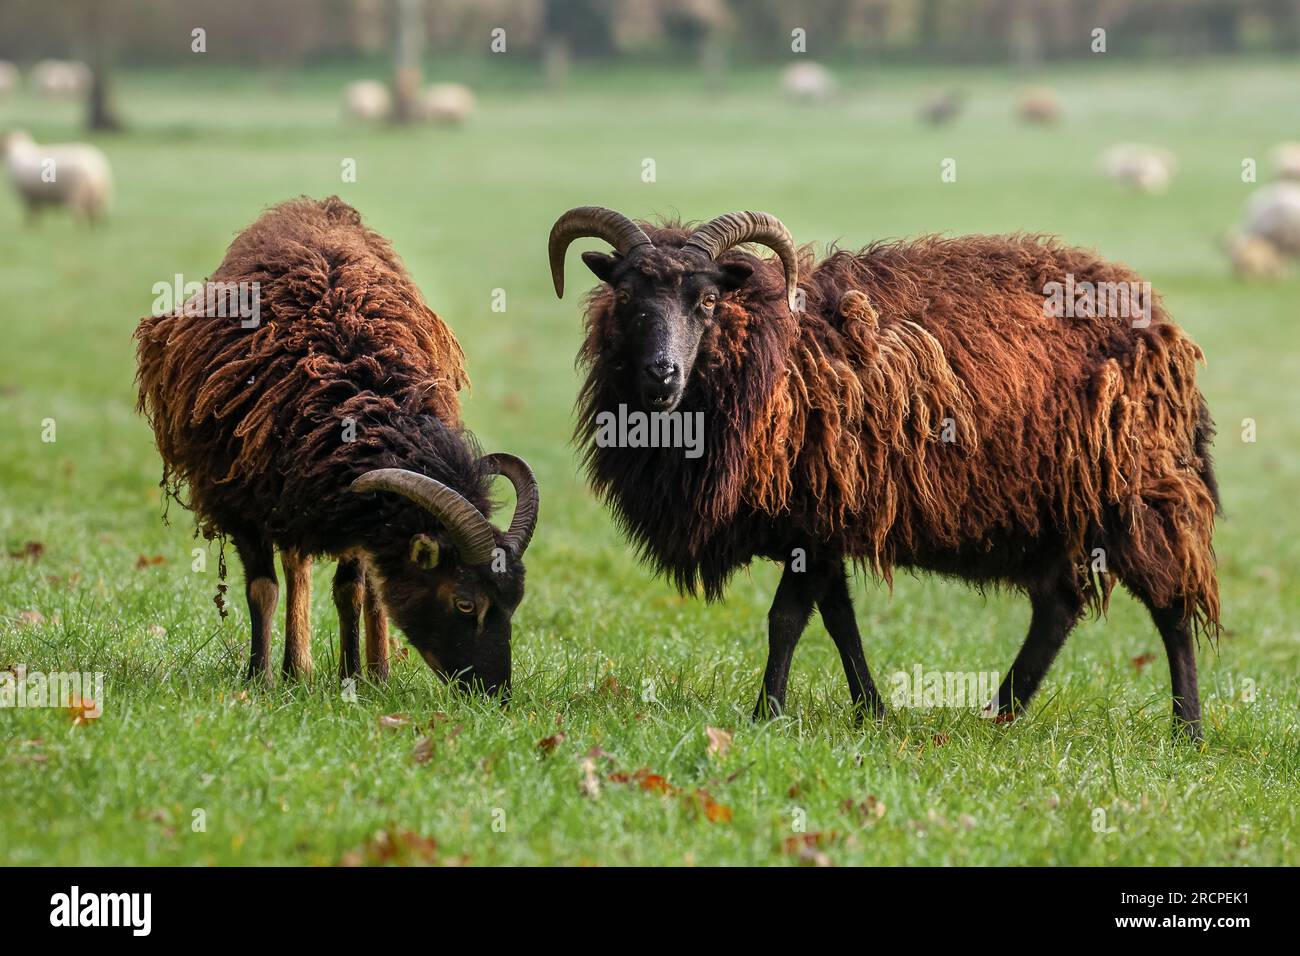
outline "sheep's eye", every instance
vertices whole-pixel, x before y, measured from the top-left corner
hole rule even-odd
[[[462,599],[457,599],[455,602],[456,609],[463,614],[472,614],[475,609],[474,603],[470,601]]]
[[[631,299],[630,293],[624,289],[620,289],[615,292],[615,300],[618,305],[626,305]]]
[[[717,300],[717,296],[713,294],[706,294],[701,301],[701,307],[707,311],[712,311],[716,306]]]

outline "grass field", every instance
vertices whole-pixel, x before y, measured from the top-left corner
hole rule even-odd
[[[1186,68],[1094,67],[1091,60],[1048,78],[1062,94],[1066,119],[1054,128],[1021,127],[1011,117],[1017,79],[1000,73],[847,72],[837,102],[806,110],[775,99],[776,73],[736,74],[724,93],[706,93],[689,73],[580,73],[564,94],[543,93],[528,72],[473,64],[481,110],[464,129],[356,130],[338,117],[342,70],[279,77],[213,69],[123,73],[117,91],[131,131],[100,141],[114,166],[118,201],[108,224],[90,231],[54,215],[29,231],[8,188],[0,197],[0,542],[9,553],[39,541],[40,558],[0,556],[0,666],[105,672],[104,715],[78,726],[62,710],[0,710],[0,864],[325,864],[376,861],[494,864],[1272,864],[1300,862],[1300,748],[1296,610],[1300,607],[1300,424],[1295,405],[1300,369],[1300,279],[1249,286],[1232,279],[1216,243],[1248,195],[1240,165],[1295,135],[1297,64],[1212,62]],[[765,564],[737,577],[723,606],[680,597],[639,565],[577,473],[570,437],[579,298],[590,279],[571,255],[568,300],[554,300],[543,247],[554,216],[585,202],[699,219],[741,207],[777,213],[801,241],[859,243],[926,232],[1048,230],[1140,269],[1209,356],[1201,381],[1221,429],[1215,451],[1227,512],[1217,532],[1226,637],[1199,650],[1206,742],[1198,749],[1170,740],[1168,671],[1157,632],[1127,595],[1075,632],[1024,720],[997,726],[966,709],[895,710],[882,725],[855,726],[834,646],[815,619],[796,658],[788,717],[755,726],[748,721],[766,654],[766,612],[778,575]],[[429,301],[461,338],[473,382],[464,412],[486,448],[513,450],[534,464],[543,492],[541,525],[528,557],[528,594],[515,619],[515,698],[507,711],[454,694],[415,659],[399,661],[391,683],[341,695],[328,563],[316,564],[313,682],[245,693],[246,611],[232,550],[230,618],[216,615],[217,548],[195,572],[190,517],[175,507],[164,526],[152,434],[134,414],[132,332],[158,281],[207,276],[234,234],[270,203],[300,194],[341,194],[396,244]],[[892,588],[859,579],[854,588],[868,659],[881,682],[898,670],[999,671],[1009,666],[1028,626],[1027,601],[903,575]],[[1108,143],[1153,141],[1177,151],[1182,168],[1167,195],[1133,195],[1100,178],[1096,158]],[[0,104],[0,128],[22,124],[41,141],[81,138],[78,110],[21,97]],[[921,127],[913,114],[925,90],[953,81],[969,90],[969,111],[948,129]],[[708,727],[735,733],[729,748],[709,747]],[[940,161],[957,160],[957,182],[940,182]],[[506,313],[492,312],[493,289],[506,289]],[[357,182],[340,181],[344,160],[356,160]],[[1257,442],[1241,440],[1245,418],[1256,421]],[[642,182],[644,159],[655,160],[655,182]]]

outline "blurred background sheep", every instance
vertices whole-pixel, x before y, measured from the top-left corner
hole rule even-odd
[[[392,96],[387,86],[379,81],[367,79],[351,82],[344,88],[344,113],[351,118],[368,122],[375,122],[387,119],[391,116],[393,108]]]
[[[948,123],[959,115],[964,105],[964,94],[959,91],[948,90],[931,94],[923,101],[919,114],[922,121],[934,125],[942,125]]]
[[[19,80],[19,72],[13,63],[0,59],[0,100],[5,98],[16,90]]]
[[[1300,180],[1300,142],[1285,142],[1275,147],[1272,153],[1272,166],[1274,174],[1278,179]]]
[[[1026,89],[1020,95],[1017,107],[1017,115],[1024,122],[1039,124],[1054,123],[1061,118],[1062,108],[1057,94],[1051,88],[1039,86]]]
[[[80,97],[91,87],[91,71],[87,65],[81,62],[46,59],[39,62],[33,67],[31,78],[33,87],[38,94],[48,99],[66,99]]]
[[[23,202],[29,222],[33,222],[43,207],[57,206],[69,209],[75,218],[91,223],[98,221],[104,214],[111,199],[112,183],[110,167],[104,153],[95,146],[81,143],[38,145],[24,130],[9,132],[1,142],[7,176]]]
[[[783,93],[793,99],[807,101],[822,101],[828,99],[836,92],[837,84],[829,69],[819,63],[812,61],[801,61],[793,64],[784,70],[781,82]]]
[[[1107,178],[1147,193],[1160,193],[1166,190],[1177,168],[1177,159],[1171,151],[1160,147],[1139,144],[1121,143],[1110,147],[1102,156],[1102,167]]]
[[[449,124],[459,124],[468,119],[474,110],[476,101],[472,91],[466,86],[456,83],[438,83],[430,86],[421,93],[416,110],[417,118],[425,121]]]

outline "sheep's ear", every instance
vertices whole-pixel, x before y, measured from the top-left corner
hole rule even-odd
[[[738,289],[750,278],[753,272],[753,268],[750,264],[741,262],[719,264],[720,278],[719,287],[722,292],[729,292]]]
[[[596,277],[602,281],[609,282],[614,268],[618,261],[618,257],[594,251],[589,251],[581,254],[582,260]]]
[[[438,566],[440,558],[440,548],[438,542],[422,532],[411,537],[409,558],[412,563],[423,570],[432,570]]]

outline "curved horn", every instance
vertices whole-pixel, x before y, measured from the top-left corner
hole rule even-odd
[[[505,536],[517,555],[521,556],[527,548],[538,519],[539,497],[538,483],[533,472],[527,463],[519,457],[506,453],[492,453],[485,458],[491,473],[505,476],[511,483],[516,493],[517,503],[509,528]]]
[[[564,260],[568,245],[577,238],[596,237],[605,240],[621,255],[626,255],[634,248],[652,244],[642,229],[625,216],[609,208],[594,206],[575,207],[564,214],[553,225],[548,242],[549,262],[557,297],[562,299],[564,284]]]
[[[763,212],[742,211],[722,215],[699,227],[685,244],[684,248],[693,248],[713,259],[734,246],[751,242],[766,246],[776,252],[784,267],[787,297],[791,310],[794,310],[798,271],[796,249],[790,232],[777,217]]]
[[[406,469],[386,468],[368,471],[353,481],[350,487],[353,492],[387,491],[402,495],[422,507],[441,522],[463,561],[468,564],[482,564],[491,560],[496,543],[491,525],[475,506],[457,492],[435,479]]]

